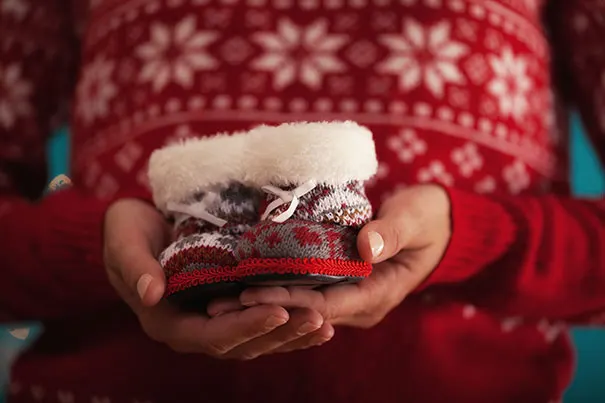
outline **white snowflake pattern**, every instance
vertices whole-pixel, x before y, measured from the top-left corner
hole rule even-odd
[[[475,171],[480,169],[483,165],[483,159],[479,152],[476,143],[469,142],[463,146],[452,151],[451,155],[452,161],[458,165],[461,175],[465,177],[470,177]]]
[[[543,334],[544,338],[548,343],[552,343],[558,339],[560,335],[564,332],[566,328],[563,323],[555,322],[553,323],[546,319],[542,319],[542,320],[538,322],[537,327],[538,331]]]
[[[19,117],[28,116],[31,112],[30,97],[32,90],[31,83],[25,80],[22,76],[21,67],[16,64],[11,64],[5,67],[0,66],[0,127],[7,129],[13,128]]]
[[[471,319],[476,316],[477,312],[477,308],[473,305],[469,305],[471,304],[463,306],[462,315],[464,319]]]
[[[505,116],[511,116],[520,121],[525,116],[529,109],[528,94],[532,87],[532,83],[527,71],[528,64],[526,59],[522,57],[516,57],[510,48],[505,48],[500,56],[489,56],[489,61],[494,73],[494,77],[487,87],[488,92],[494,96],[498,101],[501,114]]]
[[[512,194],[517,194],[529,187],[530,181],[530,176],[524,163],[521,160],[517,160],[511,164],[507,166],[503,169],[503,177],[508,186],[509,190]]]
[[[445,167],[441,161],[433,161],[426,167],[419,170],[417,176],[418,181],[422,183],[430,182],[434,181],[439,182],[447,186],[453,185],[454,180],[451,174],[446,171]]]
[[[76,111],[81,118],[88,124],[92,123],[95,119],[105,117],[109,112],[109,105],[111,101],[117,94],[118,90],[112,79],[112,75],[115,68],[114,62],[106,60],[104,56],[99,56],[89,64],[84,67],[83,73],[77,91],[77,100]]]
[[[418,138],[417,133],[411,129],[404,129],[398,134],[387,139],[387,146],[396,153],[400,161],[406,163],[410,163],[419,155],[425,154],[427,150],[427,143],[422,139]]]
[[[166,139],[165,145],[169,145],[181,143],[185,140],[189,138],[194,137],[196,134],[189,125],[180,125],[175,129],[173,134]]]
[[[161,92],[169,83],[173,82],[185,88],[192,88],[194,81],[194,72],[212,70],[218,66],[218,61],[208,53],[206,47],[218,39],[218,33],[213,31],[198,31],[196,27],[196,18],[189,15],[176,24],[172,30],[170,26],[159,24],[151,25],[150,36],[150,41],[141,45],[136,49],[136,53],[142,60],[144,64],[139,76],[140,82],[151,82],[155,92]]]
[[[494,178],[490,176],[486,176],[486,177],[481,180],[482,181],[477,182],[474,189],[476,193],[482,194],[493,193],[496,189],[496,182]]]
[[[343,72],[347,66],[337,58],[336,52],[350,39],[346,34],[328,34],[328,24],[326,20],[316,20],[306,27],[297,26],[288,19],[281,19],[278,23],[276,32],[262,32],[254,35],[252,39],[264,48],[264,54],[253,61],[251,66],[257,70],[273,73],[273,84],[276,90],[282,89],[298,80],[309,88],[316,90],[320,88],[325,74]]]
[[[381,36],[379,40],[391,50],[391,55],[382,63],[377,68],[379,72],[399,75],[399,84],[402,89],[408,91],[415,89],[423,83],[434,96],[440,98],[444,97],[444,89],[446,84],[464,84],[466,80],[459,67],[460,59],[468,53],[468,47],[451,39],[451,25],[447,22],[441,22],[432,26],[425,27],[414,19],[407,19],[403,21],[404,28],[402,34],[386,34]]]
[[[510,317],[504,318],[501,322],[501,328],[502,332],[506,333],[510,333],[511,332],[523,324],[523,318],[521,317],[516,316],[514,317]]]

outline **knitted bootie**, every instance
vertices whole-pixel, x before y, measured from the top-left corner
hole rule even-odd
[[[356,238],[360,228],[372,218],[371,205],[365,193],[363,182],[375,174],[377,165],[374,142],[370,131],[352,122],[336,123],[300,123],[286,124],[275,127],[263,126],[250,131],[247,175],[249,180],[256,183],[267,193],[266,208],[260,222],[242,236],[236,248],[235,255],[239,261],[237,275],[249,284],[292,284],[311,285],[357,281],[371,274],[371,265],[361,260],[356,249]]]
[[[166,297],[184,307],[202,306],[208,299],[239,292],[235,268],[237,263],[233,251],[240,235],[258,220],[258,209],[262,197],[260,192],[242,183],[244,169],[243,160],[245,148],[245,135],[235,134],[193,139],[155,151],[149,160],[149,177],[155,204],[169,219],[174,220],[175,240],[158,258],[165,273],[167,282]]]

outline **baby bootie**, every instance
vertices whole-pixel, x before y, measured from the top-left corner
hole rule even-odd
[[[245,149],[245,134],[233,134],[193,139],[155,151],[149,160],[149,178],[155,204],[166,217],[174,221],[175,241],[159,255],[159,261],[166,275],[166,297],[181,306],[194,308],[202,305],[211,298],[234,294],[240,291],[236,271],[237,262],[233,253],[239,237],[257,221],[261,192],[243,184],[244,170],[243,158]]]
[[[371,131],[352,122],[331,123],[291,123],[274,127],[262,126],[250,131],[247,178],[267,192],[262,220],[243,235],[237,245],[235,255],[239,262],[237,276],[249,284],[278,285],[296,284],[301,285],[312,285],[359,281],[371,274],[371,265],[361,260],[356,249],[356,238],[360,228],[371,219],[372,209],[364,189],[364,181],[373,176],[377,169],[377,160]]]

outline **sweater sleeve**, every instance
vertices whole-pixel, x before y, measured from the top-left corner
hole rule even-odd
[[[593,323],[597,317],[605,325],[605,199],[576,199],[553,196],[524,197],[506,196],[490,197],[449,189],[452,211],[453,235],[443,261],[423,286],[450,283],[462,287],[485,307],[506,314],[564,320],[573,323]],[[580,112],[601,161],[605,161],[605,84],[602,80],[605,69],[605,54],[603,50],[605,3],[594,0],[552,0],[547,11],[547,20],[550,25],[555,59],[563,79],[570,87],[563,89],[568,99]]]
[[[55,0],[31,0],[26,2],[10,1],[0,3],[0,321],[61,317],[99,307],[117,299],[106,279],[102,263],[101,227],[107,202],[98,201],[73,188],[41,198],[47,180],[45,154],[46,140],[54,125],[61,123],[71,91],[77,57],[77,42],[70,28],[74,27],[67,1]]]

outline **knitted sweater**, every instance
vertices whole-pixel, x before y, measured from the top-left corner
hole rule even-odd
[[[0,3],[0,316],[2,320],[45,319],[46,336],[14,366],[10,402],[112,403],[205,401],[210,402],[373,402],[551,402],[560,399],[573,371],[573,354],[567,333],[569,325],[605,323],[605,201],[569,198],[567,111],[577,106],[601,157],[605,159],[605,108],[602,0],[94,0],[90,3],[53,0],[6,0]],[[248,128],[259,123],[276,123],[294,119],[311,120],[352,119],[374,131],[381,168],[367,188],[375,208],[398,188],[435,180],[450,189],[454,233],[445,257],[422,290],[409,297],[380,324],[371,330],[337,328],[335,339],[320,348],[245,362],[219,361],[202,356],[181,356],[147,338],[106,281],[102,265],[101,224],[108,203],[118,197],[146,192],[146,158],[153,149],[179,138]],[[74,187],[37,201],[45,182],[44,142],[73,91],[75,98],[71,115]]]

